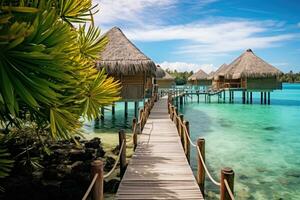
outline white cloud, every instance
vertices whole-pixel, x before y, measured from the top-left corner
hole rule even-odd
[[[285,62],[282,62],[278,63],[272,63],[273,66],[278,67],[285,67],[289,66],[289,63]]]
[[[167,9],[171,6],[175,4],[178,0],[95,0],[94,2],[99,5],[100,12],[96,14],[95,19],[97,24],[105,25],[109,25],[113,24],[117,22],[122,22],[138,24],[142,25],[142,24],[145,19],[149,22],[150,21],[148,16],[151,14],[153,18],[160,11]],[[148,12],[151,11],[153,12]]]
[[[227,21],[222,21],[215,22],[211,20],[202,22],[200,21],[182,25],[178,25],[142,27],[131,29],[126,29],[125,31],[127,36],[131,39],[137,41],[144,41],[148,42],[155,41],[184,40],[186,44],[178,47],[177,54],[197,54],[201,53],[207,55],[217,53],[225,53],[243,50],[250,48],[255,49],[266,48],[277,45],[281,42],[295,38],[295,34],[286,34],[267,36],[257,36],[260,34],[266,34],[269,30],[274,29],[279,26],[280,22],[278,23],[271,21],[259,21],[237,20],[231,19]]]
[[[191,71],[196,72],[200,69],[204,70],[205,72],[210,73],[210,72],[215,70],[215,68],[213,64],[197,64],[193,63],[179,62],[169,62],[165,61],[159,64],[163,69],[167,69],[180,71],[182,72],[187,71]]]

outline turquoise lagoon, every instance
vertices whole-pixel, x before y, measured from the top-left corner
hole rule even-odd
[[[221,167],[230,167],[234,169],[235,173],[235,190],[237,199],[256,199],[260,200],[279,199],[300,199],[300,84],[284,84],[282,90],[271,93],[271,105],[260,105],[260,94],[254,94],[254,105],[245,105],[241,103],[241,94],[236,93],[235,98],[236,103],[232,104],[224,104],[212,103],[208,104],[203,102],[203,97],[198,104],[196,95],[183,105],[180,109],[186,119],[190,121],[191,136],[194,141],[199,137],[204,137],[206,141],[206,159],[209,169],[214,177],[219,180]],[[218,189],[207,178],[206,191],[209,199],[217,199]],[[196,168],[196,153],[193,149],[191,158],[192,167],[195,172]]]
[[[214,177],[219,180],[221,167],[230,167],[234,169],[235,173],[235,190],[237,199],[256,199],[260,200],[285,199],[300,199],[300,84],[284,84],[283,89],[271,93],[271,105],[260,105],[260,94],[254,94],[254,105],[243,105],[241,102],[241,94],[235,93],[235,104],[218,104],[216,99],[212,99],[212,104],[204,103],[204,97],[200,97],[200,103],[197,103],[197,97],[193,96],[193,100],[190,99],[179,109],[190,122],[191,134],[193,141],[196,141],[198,137],[204,137],[206,141],[206,159],[209,169]],[[84,126],[84,131],[88,134],[99,134],[100,138],[102,133],[106,133],[117,134],[120,129],[124,129],[128,132],[130,132],[133,116],[134,118],[134,106],[133,102],[129,102],[128,117],[124,118],[124,103],[121,102],[116,104],[116,116],[111,116],[111,107],[107,107],[105,113],[105,120],[96,122],[86,122]],[[219,190],[207,179],[206,186],[207,199],[218,199]],[[196,169],[196,154],[192,149],[191,162],[194,172]],[[140,102],[139,106],[143,106],[143,102]]]

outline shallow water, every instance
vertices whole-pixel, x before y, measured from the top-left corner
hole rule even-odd
[[[209,168],[215,178],[219,179],[220,169],[227,166],[233,168],[235,172],[235,191],[238,199],[300,199],[300,84],[284,84],[283,90],[277,91],[271,93],[271,105],[260,105],[260,94],[254,94],[254,105],[247,105],[241,104],[241,93],[236,93],[235,98],[236,104],[218,104],[215,98],[210,105],[203,102],[203,97],[200,98],[200,103],[197,103],[196,95],[180,108],[180,112],[184,114],[185,118],[190,121],[191,136],[194,141],[199,137],[204,137],[206,141],[206,159]],[[218,189],[206,179],[206,190],[209,195],[208,199],[215,199],[211,192],[218,193]],[[192,169],[196,171],[196,160],[192,159]],[[196,157],[195,151],[192,151],[192,158]]]
[[[89,134],[100,134],[101,137],[101,133],[113,133],[117,134],[120,129],[124,129],[126,133],[131,131],[132,123],[132,121],[135,116],[134,109],[134,102],[128,102],[128,115],[129,116],[125,117],[124,110],[124,102],[117,102],[115,106],[115,115],[112,115],[112,110],[111,106],[109,107],[105,107],[104,116],[104,120],[94,121],[86,121],[82,129],[84,133]],[[139,108],[143,107],[144,103],[142,101],[140,102],[139,103]]]

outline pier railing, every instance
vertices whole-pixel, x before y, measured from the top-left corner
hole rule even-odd
[[[205,184],[205,175],[207,174],[212,183],[220,188],[220,200],[234,200],[234,171],[230,168],[222,168],[221,173],[220,182],[213,178],[206,165],[205,160],[205,138],[198,138],[197,143],[193,142],[190,136],[189,122],[186,120],[184,120],[184,116],[181,114],[179,114],[177,108],[172,104],[173,100],[172,94],[168,94],[168,111],[171,119],[175,124],[177,128],[179,136],[181,139],[182,145],[184,149],[185,154],[189,163],[190,163],[190,152],[191,146],[196,149],[197,155],[197,161],[198,159],[197,165],[198,165],[196,178],[201,191],[204,196]]]
[[[133,129],[132,141],[126,141],[126,135],[124,130],[119,130],[119,153],[112,168],[108,173],[104,174],[104,164],[102,160],[94,160],[91,164],[91,181],[89,186],[87,190],[82,199],[83,200],[91,199],[92,200],[104,200],[104,194],[103,190],[104,186],[104,180],[111,176],[116,169],[118,164],[120,165],[120,177],[122,178],[125,172],[126,168],[126,148],[129,144],[133,144],[134,149],[135,151],[137,145],[138,139],[138,134],[141,134],[144,127],[156,100],[157,100],[158,96],[155,92],[152,97],[145,103],[143,108],[139,112],[139,119],[134,118],[132,127]]]

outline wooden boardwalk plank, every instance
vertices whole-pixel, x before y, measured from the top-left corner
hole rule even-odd
[[[192,171],[188,163],[175,126],[169,117],[167,110],[167,99],[162,98],[156,103],[153,108],[145,126],[142,134],[139,138],[138,146],[130,161],[119,187],[116,198],[120,200],[130,199],[134,200],[138,199],[142,200],[155,199],[165,199],[198,200],[203,198]]]

